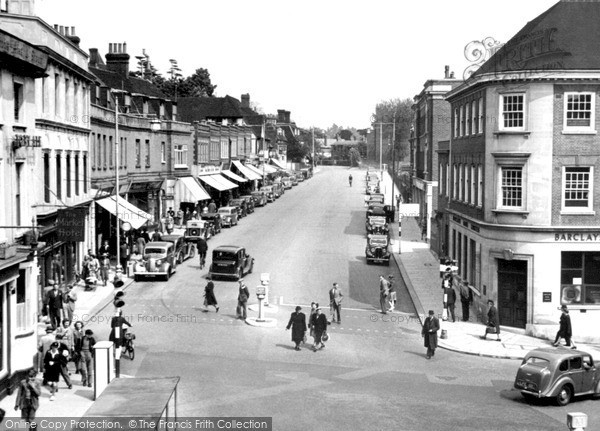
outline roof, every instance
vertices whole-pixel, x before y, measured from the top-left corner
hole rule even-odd
[[[173,243],[172,242],[164,241],[151,241],[146,244],[145,249],[146,249],[149,247],[168,247],[173,245]]]
[[[487,73],[494,73],[524,71],[547,72],[557,70],[585,70],[600,69],[600,58],[597,54],[600,50],[600,1],[586,1],[562,0],[528,23],[471,76],[475,77]]]
[[[182,97],[177,99],[178,110],[178,114],[183,122],[187,122],[200,121],[205,119],[244,118],[240,101],[228,95],[224,97]]]
[[[114,89],[121,89],[132,94],[139,94],[162,99],[168,99],[168,97],[158,89],[155,85],[148,81],[137,77],[129,76],[125,78],[120,74],[106,69],[96,68],[92,66],[89,66],[89,71],[93,74],[104,84],[108,87]]]
[[[554,360],[558,361],[570,358],[574,356],[579,356],[585,354],[592,356],[590,353],[583,351],[575,349],[566,349],[545,347],[534,349],[527,353],[527,357],[538,356],[550,360]]]
[[[223,245],[214,248],[213,251],[223,251],[236,252],[241,250],[245,248],[240,246],[227,245]]]

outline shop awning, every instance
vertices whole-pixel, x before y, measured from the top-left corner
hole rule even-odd
[[[285,170],[287,170],[287,168],[283,162],[277,159],[271,158],[270,160],[272,164],[276,166],[278,168]]]
[[[202,187],[193,177],[189,176],[190,177],[182,177],[177,180],[175,192],[178,197],[180,202],[197,203],[198,201],[207,200],[211,199],[210,196]]]
[[[130,223],[134,229],[138,229],[148,221],[152,220],[152,216],[131,204],[123,198],[119,198],[119,203],[118,216],[121,221]],[[96,203],[101,206],[112,214],[116,216],[116,201],[115,196],[110,196],[110,197],[97,200]]]
[[[227,180],[221,175],[203,175],[198,177],[198,179],[209,185],[211,187],[217,190],[222,191],[229,190],[237,187],[238,186]]]
[[[262,179],[264,174],[263,173],[263,172],[254,166],[252,165],[245,165],[246,168],[255,173]]]
[[[226,177],[235,181],[242,182],[247,182],[247,179],[243,178],[229,170],[222,170],[221,173],[222,174]]]
[[[262,175],[260,175],[249,168],[249,166],[244,165],[240,162],[238,161],[234,161],[233,164],[239,171],[241,174],[250,180],[258,180],[262,179]]]
[[[259,170],[263,170],[264,169],[265,174],[270,174],[278,172],[278,169],[274,167],[267,164],[263,164],[258,167]]]

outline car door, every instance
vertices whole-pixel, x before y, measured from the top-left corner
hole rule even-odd
[[[582,379],[581,392],[586,392],[594,390],[597,381],[599,376],[595,365],[593,359],[590,355],[583,355]]]
[[[569,359],[569,374],[574,384],[574,394],[582,392],[583,377],[582,356],[578,356]]]

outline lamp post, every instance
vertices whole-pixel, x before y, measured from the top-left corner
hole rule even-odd
[[[117,275],[121,274],[123,269],[121,265],[120,254],[120,231],[119,208],[119,196],[120,192],[119,175],[119,105],[119,101],[117,93],[123,91],[115,90],[111,90],[115,99],[115,185],[116,183],[115,192],[115,197],[116,209],[115,213],[116,219],[116,253],[117,259],[115,271]]]
[[[379,125],[380,131],[379,135],[380,143],[380,169],[381,179],[383,179],[383,172],[382,153],[383,143],[382,145],[383,139],[383,125],[393,125],[392,140],[392,159],[394,159],[395,155],[395,114],[393,122],[373,122],[373,126]],[[395,168],[394,164],[396,160],[392,160],[392,205],[393,205],[394,195]],[[373,127],[375,132],[377,128]],[[376,143],[376,137],[374,142]]]

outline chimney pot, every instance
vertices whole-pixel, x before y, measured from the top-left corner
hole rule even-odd
[[[59,33],[62,35],[64,35],[64,26],[60,25],[62,26],[59,26]]]
[[[59,25],[58,24],[54,24],[54,28],[58,33],[59,29]]]
[[[448,79],[449,77],[449,67],[447,64],[444,68],[444,78]]]
[[[125,43],[123,43],[123,53],[127,53],[127,44]]]
[[[450,73],[450,78],[453,79],[455,78],[455,73],[453,72]]]
[[[74,36],[76,35],[75,30],[75,26],[72,26],[71,29],[71,35]]]
[[[67,25],[65,28],[65,33],[64,35],[68,37],[70,35],[69,28]]]

